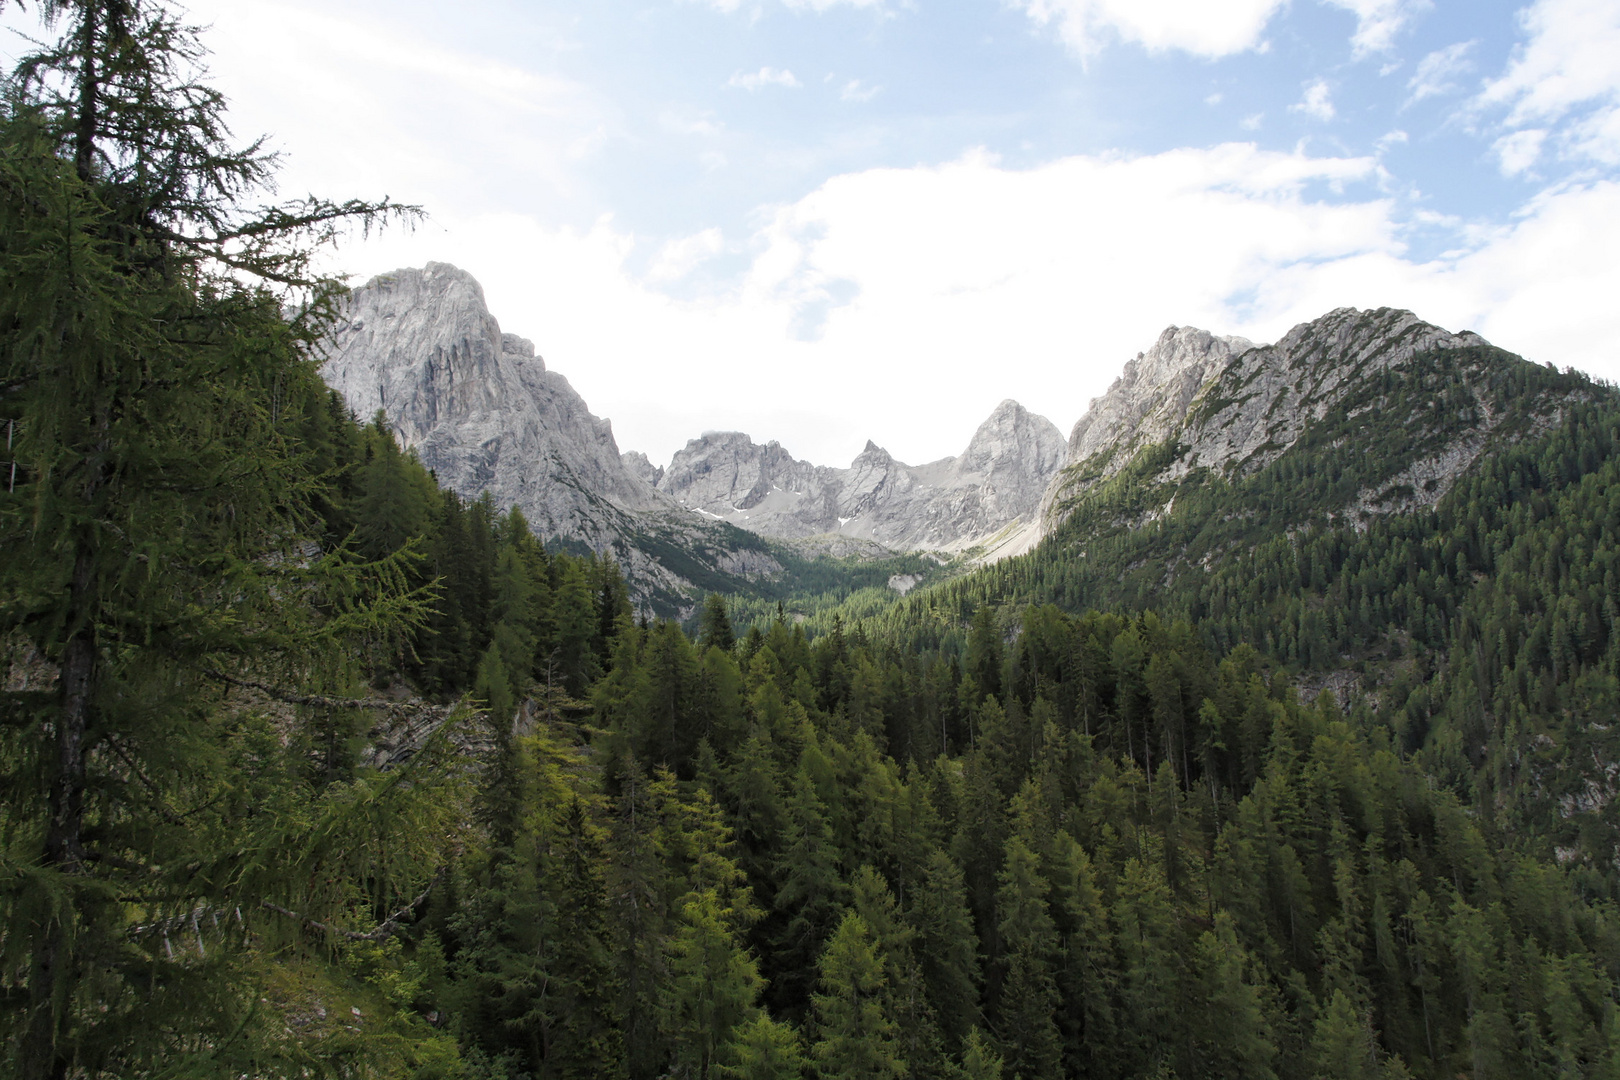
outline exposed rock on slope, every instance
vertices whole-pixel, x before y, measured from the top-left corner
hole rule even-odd
[[[1123,372],[1103,397],[1095,399],[1071,432],[1065,464],[1081,462],[1102,451],[1113,451],[1118,460],[1135,448],[1162,442],[1179,429],[1195,396],[1235,358],[1255,346],[1241,337],[1218,337],[1196,328],[1168,327],[1152,347],[1126,363]]]
[[[643,601],[661,596],[667,608],[717,583],[692,579],[709,573],[746,578],[777,573],[781,567],[754,538],[703,522],[651,486],[650,463],[622,458],[608,421],[594,417],[564,377],[548,369],[527,340],[501,332],[474,277],[446,263],[382,275],[353,291],[330,343],[322,375],[363,419],[382,409],[394,431],[446,485],[468,499],[488,491],[500,507],[519,506],[537,533],[615,555]],[[679,570],[668,566],[670,543],[693,558],[678,558]]]
[[[958,552],[990,544],[1003,549],[1007,538],[1033,522],[1046,486],[1064,459],[1064,443],[1056,426],[1009,400],[1002,402],[976,432],[964,454],[915,467],[900,462],[871,441],[846,470],[817,466],[795,459],[775,441],[760,446],[739,432],[706,433],[679,451],[657,481],[658,489],[707,515],[768,536],[795,539],[830,533],[872,540],[892,548]]]
[[[1355,442],[1362,428],[1379,431],[1362,456],[1382,463],[1384,471],[1348,496],[1337,512],[1355,515],[1434,505],[1475,460],[1511,412],[1514,438],[1553,421],[1557,403],[1508,403],[1490,385],[1509,365],[1522,362],[1470,332],[1452,334],[1401,310],[1341,308],[1294,328],[1274,345],[1257,346],[1238,338],[1218,338],[1191,328],[1169,327],[1150,350],[1127,363],[1124,374],[1073,428],[1065,464],[1042,500],[1042,529],[1049,533],[1081,500],[1129,467],[1143,484],[1170,484],[1201,470],[1231,480],[1254,475],[1329,421],[1339,441]],[[1437,412],[1433,393],[1449,395]],[[1444,391],[1417,390],[1427,380]]]

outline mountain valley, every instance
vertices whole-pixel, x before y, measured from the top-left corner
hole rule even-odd
[[[1557,401],[1526,410],[1487,392],[1493,366],[1514,360],[1472,333],[1451,334],[1402,311],[1340,309],[1295,328],[1272,346],[1185,327],[1168,327],[1081,416],[1066,442],[1050,422],[1010,400],[998,405],[958,456],[918,466],[901,463],[871,441],[846,469],[802,462],[781,445],[738,432],[705,432],[660,466],[638,451],[621,451],[611,430],[524,339],[502,332],[473,277],[444,263],[382,276],[353,291],[327,348],[323,375],[362,419],[377,412],[443,483],[469,500],[488,494],[498,508],[518,507],[539,534],[566,546],[610,555],[623,567],[639,605],[690,618],[703,591],[718,591],[763,606],[793,596],[819,610],[831,601],[804,596],[805,561],[864,562],[925,553],[928,581],[1022,554],[1096,511],[1103,494],[1129,481],[1136,504],[1121,521],[1152,522],[1173,506],[1176,492],[1214,477],[1230,483],[1262,473],[1292,452],[1315,453],[1325,439],[1349,469],[1316,514],[1351,521],[1434,506],[1482,453],[1543,431],[1563,415]],[[1425,405],[1397,416],[1379,391],[1447,356],[1468,370],[1447,401],[1460,423],[1438,422]],[[808,576],[824,581],[844,573],[831,565]]]
[[[275,153],[232,141],[197,31],[151,0],[45,4],[48,32],[0,83],[0,410],[8,451],[0,497],[0,1074],[24,1080],[1195,1080],[1616,1080],[1620,1075],[1620,388],[1392,308],[1336,308],[1265,345],[1174,325],[1133,358],[1070,431],[1004,400],[951,457],[911,466],[870,441],[846,468],[806,463],[765,433],[701,432],[664,464],[627,449],[530,342],[501,329],[473,276],[442,262],[382,275],[355,290],[322,274],[325,242],[418,214],[390,201],[274,200]],[[1008,287],[1071,327],[1085,311],[1052,268],[1018,258]],[[717,228],[664,250],[648,280],[695,256],[729,258]],[[534,85],[496,68],[485,81],[535,107]]]

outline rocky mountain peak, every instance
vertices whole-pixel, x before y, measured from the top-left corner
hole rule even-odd
[[[640,451],[628,451],[621,454],[621,459],[628,470],[649,485],[655,487],[663,475],[663,468],[654,466],[646,454]]]
[[[1480,336],[1468,331],[1453,333],[1428,323],[1406,309],[1383,308],[1365,311],[1350,307],[1335,309],[1318,319],[1294,327],[1271,348],[1291,368],[1322,367],[1324,376],[1331,377],[1336,372],[1341,378],[1348,372],[1367,372],[1404,364],[1414,355],[1439,349],[1455,349],[1489,344]]]
[[[1198,328],[1170,326],[1164,330],[1151,348],[1127,361],[1120,376],[1103,396],[1093,400],[1070,434],[1067,457],[1070,462],[1082,461],[1129,434],[1134,443],[1148,444],[1160,441],[1178,424],[1201,387],[1234,357],[1254,347],[1253,343],[1241,337],[1220,337]]]
[[[444,262],[380,275],[350,293],[328,342],[322,376],[361,417],[382,410],[395,433],[450,488],[468,499],[489,492],[499,507],[519,506],[538,535],[580,543],[618,558],[642,598],[658,594],[673,604],[691,591],[690,583],[657,561],[673,536],[722,573],[752,575],[776,573],[781,567],[760,551],[736,549],[727,531],[700,520],[653,487],[662,476],[643,455],[621,456],[608,420],[594,416],[562,375],[549,370],[528,339],[504,332],[486,308],[482,288],[470,274]],[[660,534],[658,543],[637,547],[653,532]]]
[[[527,339],[511,333],[503,333],[501,337],[502,351],[507,354],[537,363],[543,368],[543,359],[537,356],[533,342]]]
[[[856,457],[855,462],[872,462],[872,463],[893,461],[892,456],[883,448],[879,446],[869,438],[860,454]]]
[[[701,513],[776,538],[797,540],[829,534],[875,542],[897,549],[965,550],[1006,532],[1012,525],[1033,523],[1045,485],[1062,462],[1064,442],[1055,426],[1012,401],[1003,401],[978,428],[965,454],[918,466],[906,465],[871,439],[845,470],[798,461],[775,441],[761,446],[742,433],[706,433],[680,450],[657,481],[658,489]]]
[[[1066,446],[1060,431],[1050,420],[1030,412],[1013,399],[1002,401],[975,432],[966,450],[957,461],[959,473],[997,474],[1014,473],[1035,476],[1050,476],[1063,462]]]
[[[1443,351],[1489,346],[1478,334],[1446,332],[1405,310],[1338,308],[1317,319],[1297,325],[1273,345],[1255,345],[1241,338],[1221,338],[1193,328],[1170,327],[1150,349],[1127,362],[1121,376],[1077,423],[1069,442],[1066,466],[1043,500],[1043,528],[1051,529],[1071,499],[1127,466],[1145,448],[1173,442],[1177,453],[1160,475],[1169,481],[1198,468],[1246,473],[1262,467],[1295,444],[1309,425],[1321,420],[1351,393],[1365,389],[1373,375]],[[1483,446],[1482,438],[1470,440],[1467,452],[1458,446],[1445,450],[1447,465],[1430,469],[1429,502],[1437,498]]]

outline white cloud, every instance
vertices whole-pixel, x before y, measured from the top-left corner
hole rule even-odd
[[[1063,41],[1081,57],[1097,54],[1111,37],[1142,45],[1150,51],[1179,50],[1206,57],[1218,57],[1261,48],[1263,32],[1273,15],[1286,4],[1287,0],[1225,0],[1219,4],[1205,0],[1007,0],[1012,6],[1026,12],[1039,26],[1055,25]]]
[[[792,9],[807,9],[819,12],[824,12],[835,7],[846,6],[861,9],[883,9],[886,5],[886,0],[783,0],[784,5]]]
[[[817,461],[845,464],[870,436],[913,462],[959,452],[976,424],[1009,395],[1067,427],[1166,323],[1192,324],[1267,341],[1337,305],[1399,305],[1452,328],[1469,327],[1532,358],[1620,377],[1613,341],[1620,338],[1620,183],[1565,187],[1535,199],[1508,226],[1469,233],[1463,223],[1424,219],[1424,229],[1457,230],[1459,252],[1424,262],[1409,257],[1402,207],[1378,193],[1377,158],[1318,158],[1236,144],[1142,156],[1072,156],[1031,169],[1007,169],[983,153],[933,167],[870,170],[834,177],[796,202],[760,209],[754,234],[725,237],[700,220],[685,237],[641,237],[607,217],[573,229],[511,207],[547,205],[570,192],[575,163],[619,127],[613,109],[577,84],[392,37],[387,23],[342,22],[290,0],[209,0],[217,62],[239,130],[282,132],[291,191],[388,193],[428,203],[436,216],[415,233],[394,232],[340,251],[333,268],[367,274],[443,258],[476,273],[505,328],[532,338],[600,415],[611,416],[621,445],[662,459],[704,428],[740,428]],[[746,253],[746,269],[720,291],[683,288]],[[1595,112],[1581,119],[1594,142],[1611,137]],[[1352,193],[1326,202],[1308,193],[1335,186]]]
[[[1352,42],[1355,55],[1359,58],[1375,53],[1389,52],[1393,47],[1395,38],[1416,15],[1432,7],[1430,0],[1325,0],[1328,4],[1351,11],[1357,16],[1358,24]]]
[[[1514,124],[1559,117],[1578,105],[1615,96],[1620,87],[1620,4],[1612,0],[1539,0],[1520,15],[1529,40],[1517,51],[1505,74],[1489,83],[1481,96],[1482,103],[1512,106],[1508,122]]]
[[[811,10],[819,13],[841,6],[861,9],[865,8],[883,10],[887,0],[781,0],[784,6],[793,10]],[[744,7],[744,0],[704,0],[708,6],[723,13],[733,13]]]
[[[724,124],[715,118],[712,111],[706,110],[700,112],[682,111],[667,109],[660,116],[660,124],[664,129],[677,134],[714,138],[726,133]]]
[[[1220,92],[1212,92],[1203,99],[1205,104],[1211,106],[1219,105],[1224,100],[1224,95]]]
[[[840,94],[841,100],[848,102],[863,103],[871,100],[882,91],[883,86],[868,86],[858,79],[851,79],[843,87]]]
[[[517,186],[561,203],[577,191],[577,166],[594,156],[619,123],[613,107],[591,88],[571,80],[411,36],[382,20],[340,16],[295,0],[190,0],[188,17],[212,26],[206,36],[212,80],[231,99],[230,125],[242,137],[273,131],[271,146],[288,149],[282,188],[295,197],[311,190],[334,196],[388,194],[401,201],[431,204],[450,197],[470,211],[502,205]]]
[[[1245,130],[1252,131],[1258,130],[1262,125],[1264,118],[1264,113],[1258,112],[1245,116],[1240,122],[1240,127]]]
[[[1591,115],[1571,126],[1568,132],[1568,142],[1574,152],[1608,166],[1620,166],[1620,108],[1611,107],[1594,111]]]
[[[778,70],[767,66],[761,68],[756,72],[738,72],[732,75],[726,86],[752,91],[768,86],[777,86],[787,88],[797,88],[802,85],[789,69]]]
[[[1300,102],[1289,107],[1289,111],[1302,113],[1316,120],[1324,122],[1332,120],[1337,113],[1331,99],[1331,88],[1324,79],[1318,78],[1305,84],[1303,97]]]
[[[1151,51],[1182,50],[1199,56],[1218,57],[1265,48],[1263,33],[1272,18],[1289,0],[1047,0],[1004,0],[1043,26],[1055,24],[1064,42],[1082,56],[1092,55],[1104,48],[1111,37],[1142,45]],[[1417,13],[1430,9],[1432,0],[1321,0],[1357,15],[1357,28],[1351,40],[1357,58],[1390,51],[1397,36]]]
[[[685,278],[698,267],[721,253],[725,249],[724,236],[719,228],[709,228],[695,234],[670,241],[665,244],[653,261],[647,275],[649,280],[660,283],[674,282]]]
[[[446,220],[438,236],[390,237],[349,254],[348,263],[371,272],[445,258],[479,275],[502,325],[535,340],[550,365],[567,376],[598,414],[612,417],[622,447],[641,449],[660,461],[704,428],[739,428],[818,462],[844,465],[870,437],[911,462],[957,453],[998,400],[1011,396],[1067,428],[1130,358],[1171,322],[1273,341],[1291,326],[1342,305],[1406,307],[1451,329],[1470,328],[1534,360],[1570,364],[1612,378],[1620,372],[1611,344],[1619,335],[1620,183],[1597,184],[1538,197],[1511,225],[1480,232],[1447,257],[1419,263],[1408,257],[1398,205],[1384,197],[1324,203],[1305,194],[1319,184],[1372,184],[1379,170],[1372,158],[1315,158],[1231,144],[1141,157],[1072,157],[1029,170],[1006,169],[982,153],[937,167],[878,169],[834,177],[808,196],[771,212],[751,240],[752,263],[728,292],[678,300],[632,270],[641,241],[605,219],[587,231],[543,228],[527,217],[484,215]],[[716,249],[721,238],[707,231],[662,247],[668,274]],[[1456,228],[1455,221],[1428,220],[1427,228]]]
[[[1507,176],[1518,176],[1530,170],[1539,158],[1547,133],[1544,129],[1522,129],[1501,137],[1492,146],[1498,157],[1502,173]]]
[[[1616,0],[1538,0],[1520,15],[1527,37],[1502,76],[1489,82],[1475,101],[1476,109],[1508,109],[1504,122],[1509,128],[1527,128],[1565,122],[1565,128],[1556,134],[1566,153],[1610,164],[1620,163],[1620,5]]]
[[[1407,84],[1411,92],[1406,104],[1412,104],[1430,97],[1454,93],[1461,88],[1455,78],[1472,70],[1473,65],[1468,56],[1476,42],[1469,41],[1456,43],[1428,54],[1419,62],[1416,72]]]

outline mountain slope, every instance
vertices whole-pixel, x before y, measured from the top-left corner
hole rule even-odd
[[[1259,346],[1172,327],[1075,426],[1067,459],[1044,498],[1042,545],[1022,562],[985,570],[959,585],[982,598],[998,594],[1016,579],[1015,595],[1076,607],[1116,602],[1145,606],[1183,595],[1229,559],[1311,531],[1342,528],[1359,535],[1388,517],[1433,510],[1477,463],[1519,445],[1544,439],[1571,423],[1578,410],[1615,402],[1613,388],[1526,362],[1470,334],[1451,334],[1402,311],[1341,309],[1294,329],[1275,345]]]
[[[1234,480],[1255,475],[1328,423],[1353,451],[1373,450],[1358,471],[1365,485],[1334,510],[1372,512],[1416,505],[1432,505],[1481,452],[1514,403],[1497,399],[1490,389],[1491,373],[1510,357],[1472,333],[1452,334],[1421,321],[1410,312],[1387,309],[1365,312],[1345,307],[1295,328],[1276,344],[1257,346],[1238,338],[1220,339],[1193,329],[1170,328],[1080,420],[1072,433],[1065,467],[1043,500],[1043,521],[1048,532],[1060,525],[1089,494],[1113,477],[1129,470],[1144,482],[1171,484],[1200,472]],[[1435,411],[1422,395],[1422,380],[1448,371],[1447,408]],[[1416,397],[1391,398],[1396,384],[1415,380]]]
[[[1071,612],[1114,609],[1186,620],[1218,652],[1251,645],[1312,694],[1325,687],[1364,706],[1363,722],[1526,849],[1582,870],[1597,893],[1620,894],[1620,742],[1612,722],[1620,703],[1620,392],[1584,376],[1528,362],[1470,335],[1447,334],[1403,312],[1343,310],[1296,329],[1274,346],[1249,349],[1206,370],[1196,393],[1136,386],[1136,416],[1161,415],[1162,438],[1138,439],[1122,424],[1115,442],[1075,440],[1084,456],[1065,470],[1049,509],[1049,535],[1034,552],[907,596],[878,621],[877,633],[914,646],[964,648],[976,614],[1010,633],[1048,602]]]

